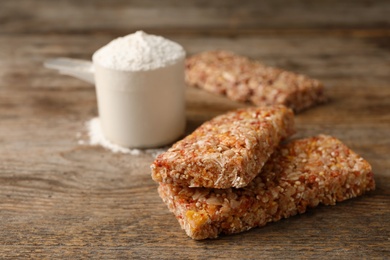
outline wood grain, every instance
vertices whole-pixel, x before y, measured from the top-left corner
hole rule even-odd
[[[390,257],[390,82],[390,50],[389,1],[261,1],[214,1],[162,1],[158,3],[154,1],[13,1],[3,0],[0,9],[0,227],[0,258],[27,258],[50,259],[62,258],[207,259],[213,258],[230,259],[244,258],[249,259],[272,258],[385,259]],[[102,148],[78,143],[87,140],[85,122],[97,115],[95,91],[88,84],[43,68],[41,63],[48,58],[61,56],[89,59],[94,51],[114,37],[140,28],[159,33],[182,44],[189,54],[216,48],[234,51],[269,64],[318,78],[326,84],[330,102],[306,111],[296,116],[297,138],[323,133],[334,135],[370,162],[374,169],[377,189],[364,196],[344,202],[332,207],[321,206],[306,213],[240,234],[199,242],[189,239],[158,196],[155,183],[151,180],[149,166],[153,159],[151,154],[146,153],[136,156],[112,153]],[[192,88],[187,88],[187,132],[216,115],[245,105]]]
[[[123,34],[141,28],[161,32],[165,31],[209,34],[210,30],[224,31],[230,35],[232,31],[238,33],[243,29],[250,29],[254,31],[269,29],[327,29],[331,28],[346,29],[364,29],[371,28],[388,30],[389,23],[388,12],[390,5],[387,0],[365,1],[348,0],[344,1],[331,0],[325,1],[307,1],[303,0],[295,1],[278,0],[270,1],[261,1],[241,0],[239,4],[236,0],[198,1],[181,1],[169,0],[157,1],[134,0],[130,1],[122,0],[116,0],[108,2],[103,0],[89,0],[83,1],[75,0],[61,1],[39,0],[19,0],[17,5],[13,0],[2,0],[2,7],[0,11],[0,19],[4,25],[0,30],[5,33],[78,33],[85,34],[101,32],[112,34]]]

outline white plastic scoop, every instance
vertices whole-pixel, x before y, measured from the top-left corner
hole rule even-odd
[[[95,84],[94,72],[94,68],[92,62],[86,60],[67,58],[52,58],[54,59],[49,59],[44,62],[44,67],[57,70],[61,74],[72,76],[92,84]]]
[[[56,70],[62,74],[72,76],[92,84],[96,85],[97,102],[101,127],[105,137],[110,141],[123,147],[134,148],[152,148],[166,145],[174,141],[185,132],[185,100],[184,65],[184,59],[178,60],[175,64],[156,69],[144,71],[124,71],[105,68],[98,64],[83,60],[66,58],[56,58],[48,60],[44,63],[45,67]]]
[[[62,74],[73,76],[96,86],[97,101],[101,128],[106,138],[113,143],[127,148],[151,148],[166,145],[176,140],[184,133],[186,121],[185,112],[185,98],[184,65],[185,51],[180,45],[159,36],[150,35],[140,31],[128,36],[117,38],[94,53],[92,61],[66,58],[59,58],[47,60],[44,64],[47,68],[58,70]]]

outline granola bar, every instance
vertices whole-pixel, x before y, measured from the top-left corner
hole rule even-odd
[[[239,189],[214,189],[181,187],[170,184],[161,183],[158,189],[160,196],[174,214],[182,227],[190,237],[197,240],[209,238],[215,238],[221,233],[236,233],[248,230],[254,227],[263,226],[272,221],[277,221],[306,211],[307,207],[314,207],[321,203],[327,205],[333,205],[338,202],[358,196],[376,188],[371,167],[368,162],[352,151],[340,141],[330,136],[321,135],[316,137],[293,141],[280,147],[271,157],[263,168],[261,173],[246,187]]]
[[[251,102],[256,105],[269,105],[282,104],[292,108],[296,113],[326,100],[322,83],[317,80],[309,78],[303,75],[267,66],[256,61],[253,61],[245,57],[226,51],[208,51],[190,57],[186,59],[186,82],[190,85],[198,87],[210,92],[217,94],[225,95],[232,100],[244,102]]]
[[[246,186],[258,173],[277,146],[281,140],[291,135],[294,131],[294,116],[292,111],[283,105],[268,107],[257,107],[245,108],[229,112],[204,123],[191,134],[176,143],[166,152],[159,155],[151,166],[152,177],[156,182],[174,183],[178,185],[193,187],[226,188],[234,187],[238,188]]]

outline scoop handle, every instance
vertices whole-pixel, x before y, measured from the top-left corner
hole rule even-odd
[[[60,73],[66,75],[72,76],[92,84],[95,84],[94,74],[94,70],[93,65],[91,61],[78,59],[69,58],[65,58],[59,57],[61,58],[57,58],[49,59],[44,62],[44,66],[47,68],[56,70]]]

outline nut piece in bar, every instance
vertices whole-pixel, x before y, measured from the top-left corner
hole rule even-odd
[[[226,188],[234,187],[238,188],[246,186],[257,174],[282,140],[293,134],[294,130],[294,116],[291,110],[282,105],[266,107],[253,107],[236,110],[216,117],[203,124],[192,133],[176,143],[167,151],[159,155],[151,166],[153,180],[157,182],[172,183],[179,185],[191,187]]]
[[[291,108],[296,112],[301,111],[317,104],[325,102],[324,87],[321,82],[303,75],[268,66],[239,55],[226,51],[209,51],[194,55],[186,59],[186,82],[190,85],[197,87],[216,94],[224,95],[233,100],[243,102],[251,102],[256,105],[269,105],[282,104]]]
[[[286,145],[281,146],[269,159],[258,176],[246,187],[239,189],[214,189],[181,187],[170,184],[161,183],[158,189],[160,196],[174,214],[182,227],[190,237],[197,240],[209,238],[215,238],[221,233],[229,234],[245,231],[254,227],[263,226],[267,223],[289,217],[306,211],[307,207],[314,207],[319,204],[332,205],[338,202],[358,196],[376,188],[370,164],[335,138],[329,136],[321,135],[316,137],[292,141]]]

